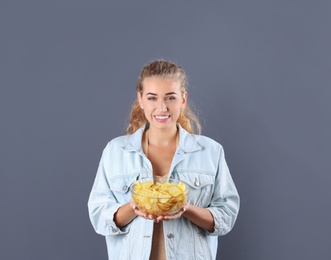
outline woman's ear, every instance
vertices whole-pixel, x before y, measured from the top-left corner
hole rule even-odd
[[[142,98],[141,97],[141,93],[137,92],[137,99],[141,108],[142,109],[143,109]]]
[[[187,92],[183,92],[182,95],[182,103],[181,108],[185,108],[185,107],[187,103],[187,99],[188,93]]]

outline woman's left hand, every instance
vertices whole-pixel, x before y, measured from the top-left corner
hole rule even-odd
[[[159,216],[153,220],[156,222],[159,223],[161,221],[167,221],[177,219],[181,217],[183,213],[187,211],[189,208],[190,204],[188,203],[189,202],[185,203],[183,207],[176,213],[171,215]]]

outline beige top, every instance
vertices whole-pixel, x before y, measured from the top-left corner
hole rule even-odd
[[[152,248],[150,256],[150,260],[166,260],[166,254],[164,238],[163,226],[163,222],[162,221],[158,223],[154,223],[154,227],[152,244]]]
[[[154,222],[153,236],[152,243],[152,247],[150,256],[150,260],[166,260],[166,253],[164,237],[163,224],[162,220],[158,223]],[[167,181],[168,173],[167,175],[160,177],[162,176],[154,176],[157,177],[159,182],[165,182]]]

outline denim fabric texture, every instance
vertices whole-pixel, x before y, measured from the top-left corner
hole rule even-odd
[[[192,223],[184,217],[175,220],[163,222],[164,228],[165,242],[167,259],[201,259],[205,260],[216,259],[218,236],[227,234],[234,226],[239,210],[239,196],[226,162],[223,148],[219,143],[205,136],[190,134],[179,126],[179,143],[170,168],[169,177],[182,180],[189,185],[190,189],[187,201],[191,204],[208,209],[213,216],[215,224],[213,233],[204,230]],[[151,250],[153,231],[153,221],[138,217],[122,229],[118,228],[113,219],[117,209],[131,200],[130,186],[134,180],[153,176],[151,163],[143,152],[141,142],[145,125],[133,134],[117,137],[108,143],[103,152],[88,202],[89,217],[96,232],[106,237],[108,255],[109,259],[123,260],[138,259],[148,260]]]

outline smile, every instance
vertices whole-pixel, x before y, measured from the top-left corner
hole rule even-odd
[[[170,117],[169,115],[165,116],[155,116],[156,119],[160,120],[164,120]]]

